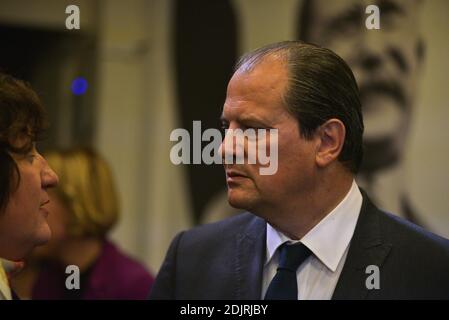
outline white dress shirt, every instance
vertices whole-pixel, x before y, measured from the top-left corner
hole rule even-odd
[[[279,259],[279,253],[277,249],[285,242],[294,243],[301,242],[313,252],[297,270],[298,296],[298,300],[305,300],[312,299],[319,300],[331,299],[345,262],[351,238],[352,238],[361,208],[363,199],[359,189],[355,181],[353,181],[350,191],[341,202],[299,241],[292,240],[281,232],[277,230],[267,223],[266,246],[266,257],[263,274],[262,295],[262,300],[270,283],[276,273]]]

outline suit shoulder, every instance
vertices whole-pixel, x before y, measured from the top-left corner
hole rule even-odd
[[[404,249],[406,248],[417,253],[423,252],[426,256],[431,255],[436,255],[444,259],[449,266],[449,240],[433,233],[417,225],[391,213],[380,211],[382,229],[384,238],[390,241],[394,245]]]
[[[221,242],[233,238],[240,233],[245,233],[245,230],[255,224],[259,224],[264,223],[262,219],[248,212],[245,212],[232,217],[230,217],[220,221],[195,227],[182,233],[182,239],[179,240],[185,243],[194,243],[207,241],[209,243],[216,241]]]

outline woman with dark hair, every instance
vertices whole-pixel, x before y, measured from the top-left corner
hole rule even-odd
[[[58,182],[58,177],[49,166],[46,161],[38,152],[35,145],[46,125],[45,113],[40,99],[30,86],[22,81],[0,72],[0,258],[17,261],[23,259],[34,247],[45,243],[50,239],[51,233],[47,220],[48,213],[46,206],[50,200],[47,192],[48,188],[56,186]],[[4,284],[4,272],[0,264],[0,294],[0,299],[10,297]]]

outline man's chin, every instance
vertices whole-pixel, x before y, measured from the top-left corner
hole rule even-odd
[[[250,211],[252,207],[251,198],[247,193],[242,190],[228,189],[228,201],[231,206],[235,208]]]

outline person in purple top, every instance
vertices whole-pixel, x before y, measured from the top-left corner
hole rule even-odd
[[[146,299],[154,279],[142,264],[125,254],[107,238],[107,234],[116,223],[119,216],[119,208],[115,185],[107,162],[90,148],[78,148],[64,151],[53,151],[46,154],[48,160],[60,177],[59,188],[50,194],[52,215],[49,216],[49,223],[52,230],[52,241],[35,251],[24,270],[13,280],[13,286],[21,298],[42,299]]]

